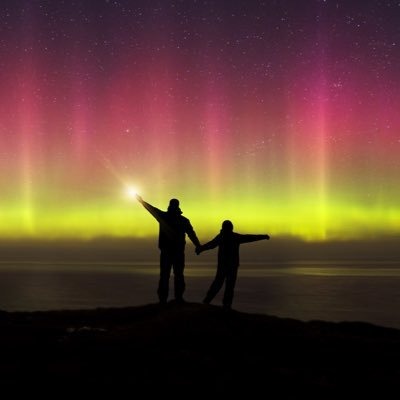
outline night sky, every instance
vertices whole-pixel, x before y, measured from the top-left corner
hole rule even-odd
[[[76,1],[2,0],[0,4],[0,238],[87,238],[99,236],[157,236],[158,226],[140,204],[126,196],[126,187],[135,185],[145,200],[164,210],[170,198],[177,197],[201,238],[218,232],[223,219],[231,219],[240,233],[269,233],[272,237],[293,236],[307,240],[365,239],[400,233],[400,1],[358,0],[287,0],[253,1],[245,0],[123,1],[101,0]]]

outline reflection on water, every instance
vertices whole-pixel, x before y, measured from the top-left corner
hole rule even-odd
[[[256,264],[240,266],[233,307],[241,311],[262,313],[305,320],[317,319],[338,321],[345,320],[356,320],[400,328],[400,319],[398,312],[400,305],[400,265],[396,263],[373,263],[365,264],[343,263],[302,263],[279,265],[266,265]],[[136,265],[125,263],[79,263],[73,264],[55,263],[21,263],[12,265],[2,263],[0,267],[0,309],[11,311],[16,310],[37,310],[132,306],[157,302],[156,289],[158,281],[158,265],[154,263],[143,263]],[[186,266],[186,280],[187,288],[185,296],[188,301],[199,302],[203,297],[215,273],[215,265],[206,263],[197,263]],[[222,293],[213,302],[217,305],[221,304]]]

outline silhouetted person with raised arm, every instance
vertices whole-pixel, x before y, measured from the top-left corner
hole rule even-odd
[[[216,275],[202,303],[208,304],[211,302],[225,283],[225,289],[223,299],[223,307],[230,310],[232,304],[239,263],[239,246],[242,244],[271,238],[265,234],[256,235],[250,234],[245,235],[233,232],[233,225],[231,221],[225,220],[222,224],[222,228],[219,234],[212,240],[196,249],[196,253],[199,254],[203,251],[212,249],[218,246],[218,262]]]
[[[197,248],[201,245],[190,222],[186,217],[182,216],[182,212],[179,206],[179,200],[175,199],[171,199],[167,211],[162,211],[146,202],[138,194],[136,198],[153,216],[159,223],[160,275],[158,290],[157,291],[160,303],[165,304],[167,301],[169,290],[169,281],[172,268],[174,275],[174,295],[177,302],[184,302],[183,295],[185,288],[184,270],[185,264],[185,255],[186,233]]]

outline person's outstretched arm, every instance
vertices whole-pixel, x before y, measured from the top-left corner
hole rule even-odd
[[[217,235],[215,238],[205,244],[200,246],[196,248],[196,253],[199,254],[204,251],[212,249],[218,246],[219,244],[220,235]]]
[[[160,222],[160,219],[163,212],[157,208],[148,203],[144,201],[140,195],[136,195],[136,199],[144,206],[144,208],[150,212],[156,220]]]
[[[260,234],[256,235],[252,234],[248,234],[242,235],[244,234],[238,234],[240,243],[246,243],[263,240],[269,240],[270,238],[270,236],[266,234]]]

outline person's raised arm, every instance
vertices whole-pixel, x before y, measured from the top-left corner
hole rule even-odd
[[[136,198],[153,216],[155,218],[159,221],[162,214],[162,211],[148,203],[144,201],[142,197],[140,195],[136,194]]]
[[[142,197],[138,194],[135,195],[135,196],[138,201],[139,201],[142,205],[143,203],[144,202]]]

